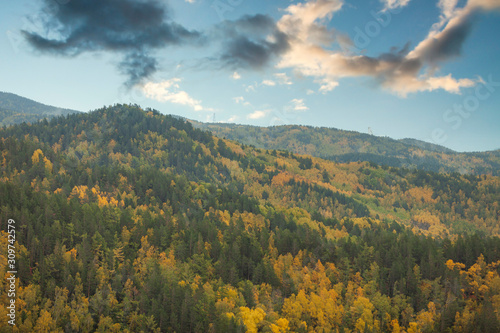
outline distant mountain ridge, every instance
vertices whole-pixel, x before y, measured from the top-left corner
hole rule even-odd
[[[268,127],[260,127],[244,125],[217,123],[204,123],[192,121],[193,126],[210,131],[217,136],[265,149],[288,150],[295,153],[309,155],[339,162],[366,161],[396,167],[414,168],[437,172],[457,172],[463,174],[485,174],[500,175],[500,150],[485,152],[459,153],[445,147],[414,139],[407,138],[398,140],[387,137],[380,137],[358,132],[342,130],[333,128],[291,125]]]
[[[457,172],[463,174],[491,174],[496,176],[500,175],[500,150],[485,152],[459,153],[445,147],[414,139],[408,138],[397,140],[387,137],[379,137],[363,133],[332,128],[291,125],[268,127],[260,127],[247,125],[216,123],[204,123],[188,119],[182,116],[170,115],[176,119],[189,121],[194,127],[212,132],[216,136],[233,140],[260,148],[275,150],[286,150],[300,154],[305,154],[342,163],[364,161],[396,167],[414,168],[436,172]],[[34,123],[46,118],[80,112],[78,111],[50,106],[10,93],[0,92],[0,126],[16,124],[24,122]]]
[[[39,121],[46,118],[80,112],[80,111],[62,108],[46,105],[12,93],[0,92],[0,126],[18,124],[23,122],[27,122],[31,123]]]
[[[411,138],[405,138],[397,140],[406,144],[433,151],[437,152],[452,153],[457,153],[457,152],[449,148],[440,145],[434,144],[427,142]]]

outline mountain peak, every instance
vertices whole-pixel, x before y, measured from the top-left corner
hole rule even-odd
[[[75,110],[67,109],[43,104],[30,99],[12,93],[4,92],[0,92],[0,125],[4,125],[6,126],[26,122],[32,123],[47,118],[81,112]]]

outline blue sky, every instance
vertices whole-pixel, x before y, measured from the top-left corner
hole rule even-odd
[[[301,124],[367,132],[369,128],[376,135],[397,138],[409,137],[440,144],[458,151],[482,151],[500,148],[500,0],[450,0],[428,1],[406,0],[316,0],[312,1],[218,0],[164,1],[142,0],[21,0],[0,3],[0,91],[12,92],[47,104],[86,111],[117,103],[133,103],[197,120],[229,122],[266,126],[286,124]]]

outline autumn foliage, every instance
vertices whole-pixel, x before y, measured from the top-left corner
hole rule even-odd
[[[0,248],[6,249],[6,220],[16,219],[17,243],[17,322],[13,331],[28,332],[446,332],[500,332],[500,269],[499,178],[489,175],[458,175],[394,168],[363,162],[342,164],[284,151],[269,151],[217,138],[179,119],[129,105],[118,105],[85,114],[73,115],[33,124],[0,129],[1,172],[0,177]],[[6,278],[0,280],[0,331],[9,331],[6,314]],[[0,277],[8,271],[6,252],[0,250]]]

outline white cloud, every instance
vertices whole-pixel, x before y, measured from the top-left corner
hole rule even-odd
[[[410,1],[411,0],[381,0],[381,1],[384,5],[384,11],[387,10],[401,8],[407,6]]]
[[[310,109],[305,105],[305,104],[303,99],[294,99],[291,101],[292,107],[293,105],[293,110],[298,111],[305,111]]]
[[[244,101],[244,97],[240,96],[236,97],[234,97],[233,99],[237,105],[238,104],[245,102]]]
[[[260,119],[266,116],[268,112],[269,111],[262,111],[258,110],[254,112],[247,115],[247,119],[251,119],[253,120]]]
[[[322,80],[322,85],[320,86],[319,91],[325,94],[335,89],[339,84],[338,82],[330,78],[326,78]]]
[[[333,53],[323,48],[326,44],[331,44],[334,40],[333,38],[334,32],[328,30],[325,26],[318,22],[330,17],[342,8],[342,1],[338,0],[316,0],[289,6],[286,10],[289,13],[284,15],[278,22],[278,28],[289,37],[290,48],[288,52],[283,55],[277,66],[279,68],[293,68],[302,75],[320,78],[324,78],[329,75],[328,60]]]
[[[237,80],[241,79],[241,75],[237,72],[235,71],[232,75],[231,77],[235,80]]]
[[[432,90],[440,88],[452,93],[460,94],[460,89],[464,87],[470,87],[475,86],[478,80],[465,79],[461,79],[457,80],[451,77],[451,73],[450,75],[439,77],[430,77],[427,81],[428,86],[427,90]]]
[[[255,84],[246,86],[245,90],[247,91],[245,92],[249,92],[251,91],[255,92],[256,90],[256,86],[258,85],[256,82]]]
[[[270,86],[285,85],[289,85],[293,84],[291,81],[290,77],[287,76],[286,73],[277,73],[273,74],[274,79],[264,79],[261,83],[260,85]],[[254,87],[258,85],[256,83],[256,85]]]
[[[240,96],[238,97],[234,97],[233,99],[236,104],[241,104],[245,106],[251,106],[251,103],[247,101],[245,101],[244,97]]]
[[[453,15],[458,2],[458,0],[440,0],[438,4],[438,6],[441,10],[442,11],[442,15],[446,17],[450,17]]]
[[[439,32],[439,31],[456,13],[456,8],[458,1],[459,0],[440,0],[438,3],[438,7],[440,8],[441,12],[440,18],[438,22],[433,25],[429,35],[433,35]]]
[[[460,94],[462,88],[469,88],[474,86],[483,79],[479,78],[475,80],[465,78],[463,79],[456,79],[451,76],[451,73],[446,76],[425,76],[425,75],[418,77],[404,77],[396,78],[392,81],[384,84],[387,88],[402,97],[406,97],[410,93],[426,91],[433,91],[439,89],[441,89],[449,93]]]
[[[229,123],[234,123],[239,117],[235,115],[233,115],[226,121]]]
[[[291,15],[286,15],[282,18],[288,17],[284,20],[288,23],[287,24],[300,21],[300,25],[312,26],[317,19],[331,18],[332,13],[336,12],[340,10],[343,4],[343,0],[316,0],[289,6],[286,10]],[[303,33],[298,25],[297,28],[298,28],[297,32]],[[286,24],[283,21],[282,24]]]
[[[286,73],[275,73],[274,75],[276,79],[279,83],[279,84],[286,85],[292,85],[293,83],[290,78],[291,77],[288,77]]]
[[[263,80],[262,83],[263,85],[270,86],[275,86],[276,84],[276,82],[271,80]]]
[[[178,78],[172,78],[172,79],[159,82],[149,82],[143,85],[142,90],[144,94],[147,98],[153,99],[160,102],[168,102],[176,104],[188,106],[192,108],[196,111],[214,111],[210,108],[206,108],[201,105],[201,101],[197,100],[193,98],[186,92],[180,89],[179,82],[182,80]]]

